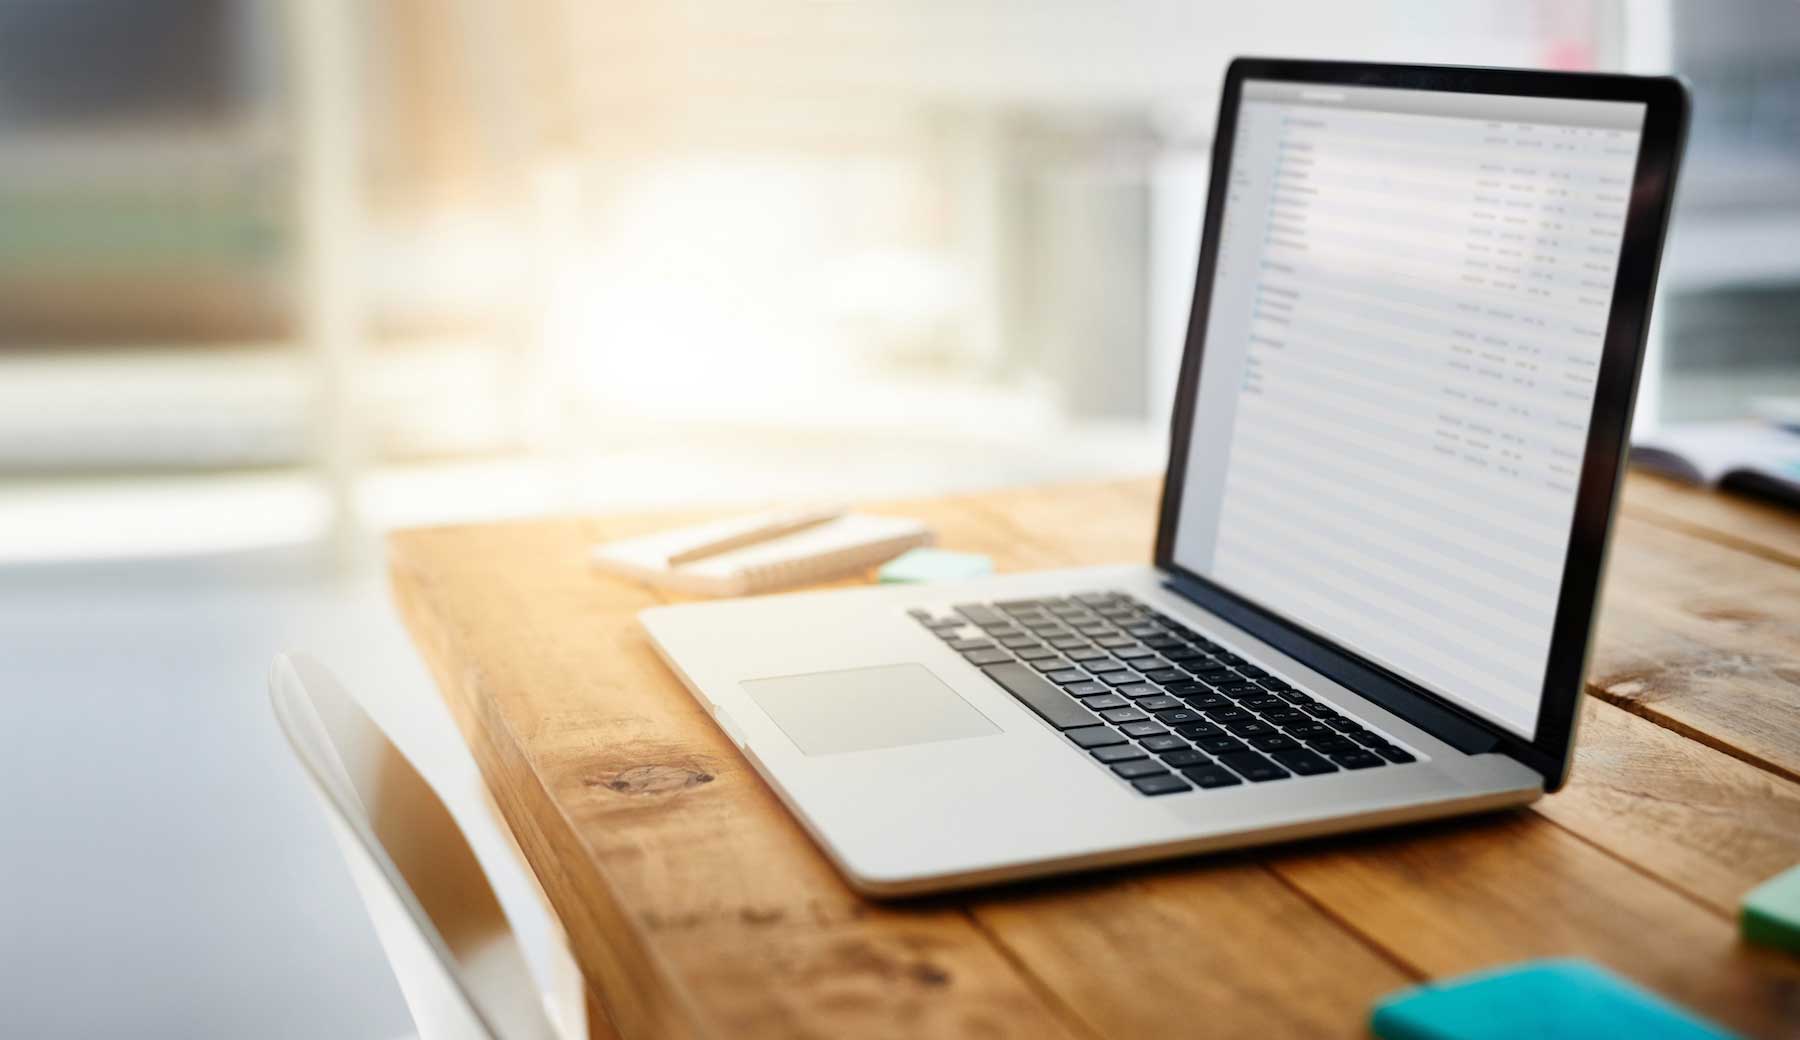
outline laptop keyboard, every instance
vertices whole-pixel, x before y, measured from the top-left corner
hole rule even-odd
[[[945,610],[913,609],[911,615],[1102,766],[1147,797],[1413,762],[1414,756],[1358,721],[1121,592],[1098,592],[1067,597],[964,604]]]

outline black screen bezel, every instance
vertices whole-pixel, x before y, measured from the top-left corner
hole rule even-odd
[[[1228,67],[1220,103],[1196,283],[1176,396],[1155,550],[1155,565],[1176,577],[1180,591],[1307,664],[1405,715],[1404,705],[1420,701],[1472,723],[1491,738],[1491,744],[1543,774],[1551,791],[1566,779],[1605,554],[1648,329],[1650,311],[1687,123],[1687,91],[1675,78],[1437,66],[1405,66],[1239,57]],[[1246,79],[1644,103],[1645,117],[1571,528],[1571,535],[1554,622],[1536,731],[1530,741],[1176,563],[1173,555],[1217,257],[1217,241],[1243,83]]]

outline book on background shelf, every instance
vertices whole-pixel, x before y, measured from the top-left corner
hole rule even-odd
[[[1671,424],[1633,442],[1630,460],[1640,468],[1696,484],[1720,487],[1778,501],[1791,507],[1800,508],[1800,429],[1782,422],[1747,420]]]

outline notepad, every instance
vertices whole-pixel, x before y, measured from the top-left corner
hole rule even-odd
[[[931,530],[919,521],[903,518],[850,513],[828,516],[763,515],[694,526],[598,545],[590,555],[597,568],[686,594],[714,596],[745,595],[836,579],[872,567],[934,539]],[[767,531],[785,532],[762,538]]]
[[[1601,1037],[1628,1037],[1639,1040],[1726,1040],[1733,1034],[1584,960],[1574,959],[1532,961],[1502,969],[1427,984],[1389,997],[1374,1007],[1370,1029],[1383,1040],[1585,1040]]]

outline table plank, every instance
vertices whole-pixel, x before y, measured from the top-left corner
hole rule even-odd
[[[1053,882],[974,901],[975,917],[1040,976],[1097,1036],[1120,1037],[1193,1035],[1200,1019],[1209,1038],[1365,1036],[1368,1008],[1379,998],[1417,980],[1247,857],[1227,858],[1110,873],[1097,879]]]
[[[1740,897],[1763,880],[1800,861],[1800,786],[1595,698],[1585,698],[1575,764],[1570,785],[1531,807],[1539,814],[1707,904],[1725,918],[1734,914]]]
[[[1625,484],[1621,508],[1630,515],[1719,542],[1790,566],[1800,566],[1800,515],[1794,509],[1743,495],[1707,489],[1700,489],[1650,473],[1635,470]]]
[[[1589,693],[1791,780],[1800,775],[1800,608],[1800,570],[1705,538],[1628,515],[1620,517],[1604,592],[1604,604],[1589,672]]]
[[[1533,813],[1517,813],[1366,836],[1272,854],[1276,871],[1415,971],[1438,977],[1541,956],[1587,956],[1669,997],[1754,1036],[1792,1036],[1800,1025],[1800,960],[1739,943],[1732,921]]]

